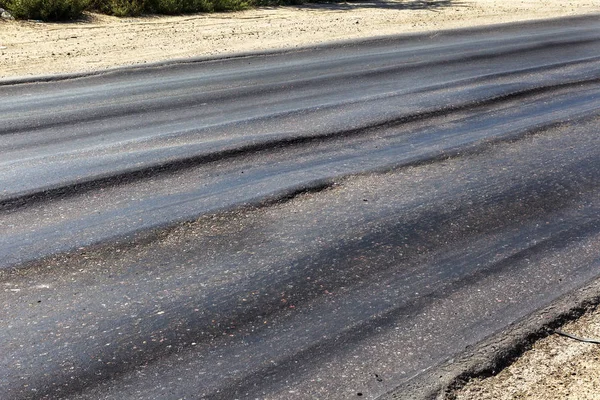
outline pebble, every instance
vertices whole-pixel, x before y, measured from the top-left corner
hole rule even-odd
[[[10,19],[13,20],[14,18],[10,12],[2,8],[0,8],[0,18],[6,19]]]

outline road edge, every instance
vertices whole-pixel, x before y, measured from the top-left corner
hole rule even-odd
[[[474,345],[466,347],[465,351],[431,369],[422,372],[379,398],[379,400],[422,399],[433,400],[454,399],[456,392],[472,379],[489,377],[495,375],[512,364],[533,346],[535,342],[553,334],[555,330],[566,323],[577,319],[600,304],[600,278],[596,278],[583,286],[559,297],[548,305],[516,321],[505,328]]]
[[[97,76],[109,75],[154,69],[173,67],[181,65],[206,63],[224,60],[274,56],[313,50],[324,50],[342,47],[360,46],[391,41],[413,40],[426,39],[435,36],[449,36],[471,34],[475,34],[492,30],[502,31],[512,29],[519,26],[535,26],[559,23],[569,21],[600,22],[600,12],[596,13],[551,18],[535,19],[515,22],[480,25],[470,27],[388,35],[355,39],[348,39],[332,41],[319,44],[289,48],[231,53],[226,53],[215,55],[184,58],[178,58],[156,62],[135,64],[115,67],[93,71],[20,77],[0,78],[0,87],[21,84],[43,83],[78,79]]]

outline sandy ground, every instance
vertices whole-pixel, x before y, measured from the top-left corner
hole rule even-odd
[[[600,11],[600,0],[370,0],[360,0],[350,3],[326,4],[279,8],[266,8],[235,13],[173,17],[148,17],[136,19],[122,19],[90,14],[85,22],[53,24],[0,20],[0,78],[96,70],[110,67],[179,58],[246,51],[296,47],[335,40],[433,30],[588,13]]]
[[[457,393],[456,400],[513,400],[520,399],[543,400],[585,400],[600,399],[600,345],[581,342],[555,334],[535,343],[532,349],[526,353],[513,364],[495,376],[487,379],[472,381]],[[600,339],[600,310],[596,310],[585,315],[577,321],[567,324],[562,330],[580,337]]]
[[[174,17],[148,17],[136,19],[121,19],[91,14],[84,22],[54,24],[0,20],[0,78],[96,70],[123,65],[139,64],[170,59],[246,51],[296,47],[336,40],[442,29],[600,12],[600,0],[505,0],[371,1],[361,1],[352,3],[309,5],[285,8],[267,8],[236,13]],[[518,361],[495,377],[471,382],[457,394],[459,399],[600,399],[600,346],[578,342],[555,335],[540,341]],[[567,326],[563,330],[585,336],[600,337],[600,312],[594,312]]]

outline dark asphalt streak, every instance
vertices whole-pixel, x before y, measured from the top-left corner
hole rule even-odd
[[[591,17],[375,40],[278,53],[129,69],[74,79],[25,83],[0,82],[0,324],[0,399],[47,398],[133,398],[298,399],[377,398],[426,371],[600,275],[600,17]]]

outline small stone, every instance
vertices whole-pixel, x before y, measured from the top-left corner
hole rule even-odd
[[[0,18],[13,20],[14,18],[10,12],[4,9],[0,8]]]

